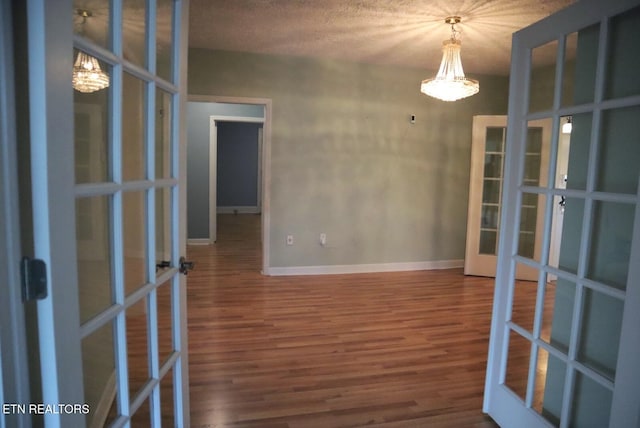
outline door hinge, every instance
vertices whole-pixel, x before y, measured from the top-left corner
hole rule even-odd
[[[23,301],[40,300],[47,298],[47,282],[46,265],[44,261],[37,259],[32,259],[28,257],[23,257],[21,261],[21,281]]]

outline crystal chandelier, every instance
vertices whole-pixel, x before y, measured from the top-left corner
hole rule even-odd
[[[454,101],[471,96],[479,92],[479,81],[466,78],[462,66],[460,53],[461,47],[461,42],[458,37],[459,32],[455,29],[455,25],[461,21],[460,16],[450,16],[445,19],[445,23],[450,24],[452,33],[450,39],[443,41],[443,55],[439,70],[437,74],[434,78],[423,80],[421,84],[421,92],[438,99],[445,101]]]
[[[73,88],[82,93],[91,93],[105,88],[109,86],[109,76],[100,67],[98,60],[94,57],[87,54],[79,50],[73,66],[72,81]],[[84,27],[86,24],[87,18],[93,16],[89,10],[78,9],[74,12],[83,19],[80,23],[80,33],[84,33]]]
[[[81,51],[79,51],[74,64],[72,82],[74,89],[80,92],[89,93],[103,89],[109,86],[109,76],[101,69],[97,59]]]

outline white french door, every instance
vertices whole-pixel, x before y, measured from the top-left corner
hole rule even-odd
[[[636,41],[640,40],[640,2],[636,0],[583,0],[515,34],[513,40],[507,143],[500,243],[485,395],[484,410],[503,427],[639,427],[640,423],[640,267],[640,84],[636,74],[640,56]],[[536,120],[550,120],[553,124],[549,169],[545,186],[527,183],[526,140],[527,125]],[[541,254],[524,254],[520,245],[528,203],[535,198],[544,202],[543,243]],[[561,128],[570,116],[572,124],[567,160],[563,159]],[[518,281],[514,272],[523,266],[537,271],[537,282]],[[563,215],[561,231],[551,236],[555,206],[562,205]]]
[[[188,0],[114,0],[101,2],[28,0],[29,70],[32,189],[35,257],[47,263],[48,296],[38,302],[38,321],[43,403],[52,406],[86,404],[80,408],[67,407],[43,414],[46,427],[150,426],[189,427],[189,409],[187,369],[186,286],[181,257],[185,250],[185,149],[183,128],[186,97],[186,48]],[[93,58],[103,72],[101,76],[95,71],[81,92],[81,75],[72,72],[75,60],[81,52]],[[104,84],[92,86],[97,76]]]
[[[473,116],[472,146],[466,247],[464,267],[464,274],[482,276],[495,277],[496,273],[502,194],[507,116]],[[551,121],[546,119],[529,122],[527,130],[525,161],[528,166],[528,176],[523,179],[527,185],[538,186],[545,186],[549,164],[549,149],[551,133]],[[542,234],[541,221],[544,217],[544,204],[541,197],[531,198],[525,208],[526,212],[519,233],[519,252],[530,257],[539,257],[542,247]],[[537,280],[537,272],[526,266],[521,266],[516,273],[516,279]]]

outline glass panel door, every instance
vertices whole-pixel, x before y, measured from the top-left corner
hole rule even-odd
[[[636,361],[640,348],[636,330],[640,322],[640,267],[631,260],[640,260],[640,213],[638,209],[640,168],[640,90],[631,70],[640,58],[634,42],[640,38],[640,7],[634,2],[601,3],[585,0],[516,34],[511,76],[516,80],[515,91],[510,94],[509,123],[504,186],[503,193],[505,212],[501,233],[496,289],[484,408],[501,426],[624,427],[640,425],[640,369]],[[540,119],[554,123],[548,169],[539,167],[537,134],[529,125]],[[541,251],[530,252],[529,239],[534,229],[543,231]],[[525,269],[535,274],[535,283],[518,281],[517,273]],[[564,34],[556,39],[545,39],[559,32]]]
[[[68,59],[68,76],[46,67],[40,81],[31,81],[32,88],[42,84],[46,91],[61,91],[57,112],[68,116],[71,127],[62,127],[58,135],[46,128],[43,143],[34,142],[34,150],[46,152],[52,141],[71,141],[68,145],[56,143],[56,153],[66,161],[56,164],[53,157],[44,161],[45,176],[35,178],[34,194],[41,194],[44,188],[52,197],[41,198],[36,216],[47,228],[36,229],[36,238],[60,259],[54,266],[67,276],[51,276],[52,299],[41,302],[41,348],[43,364],[43,387],[46,403],[86,403],[86,410],[69,415],[45,415],[45,422],[54,426],[159,426],[163,419],[168,426],[189,426],[188,413],[185,278],[180,273],[180,258],[184,249],[184,228],[180,224],[184,211],[184,173],[180,171],[181,143],[181,113],[185,98],[184,62],[186,1],[116,0],[95,3],[78,0],[55,2],[32,0],[35,18],[30,24],[30,33],[39,44],[30,49],[30,59],[38,62],[41,51]],[[38,38],[37,24],[59,33],[59,37]],[[53,115],[53,105],[40,112],[46,119]],[[45,234],[56,230],[65,231],[53,239]],[[45,324],[49,313],[54,322]]]
[[[117,421],[158,427],[164,413],[175,415],[175,426],[181,425],[185,412],[184,408],[164,409],[161,402],[184,403],[183,398],[171,397],[163,398],[160,386],[166,376],[175,376],[170,382],[179,386],[184,373],[180,368],[183,349],[175,339],[160,355],[159,322],[176,332],[180,332],[180,312],[175,310],[159,319],[158,296],[160,290],[169,289],[167,304],[174,308],[179,307],[179,245],[176,213],[179,209],[178,135],[170,131],[178,127],[176,111],[179,90],[174,81],[177,51],[170,48],[179,44],[174,38],[179,3],[132,0],[125,0],[94,10],[83,9],[87,2],[75,1],[74,10],[77,51],[95,57],[109,86],[92,91],[74,88],[75,118],[76,231],[85,398],[91,410],[87,417],[88,424],[104,425]],[[172,394],[185,394],[181,388],[174,388]]]
[[[465,275],[495,276],[499,241],[502,206],[502,191],[504,183],[504,171],[506,130],[507,116],[473,116],[473,131],[466,250],[464,271]],[[548,156],[552,123],[548,120],[532,121],[528,125],[528,138],[526,164],[528,182],[538,184],[541,180],[544,182],[549,160]],[[527,200],[525,205],[526,215],[521,226],[520,251],[533,255],[540,253],[542,244],[542,234],[538,224],[544,213],[543,207],[535,197]],[[524,265],[517,273],[518,279],[536,280],[535,275]]]

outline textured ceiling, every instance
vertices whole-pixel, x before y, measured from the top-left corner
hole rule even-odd
[[[571,4],[573,0],[251,0],[191,0],[189,42],[191,47],[247,52],[328,58],[368,63],[396,65],[437,70],[441,57],[441,42],[450,36],[450,27],[443,22],[448,15],[460,15],[463,22],[456,27],[461,32],[463,65],[467,75],[480,74],[509,74],[511,34]]]

